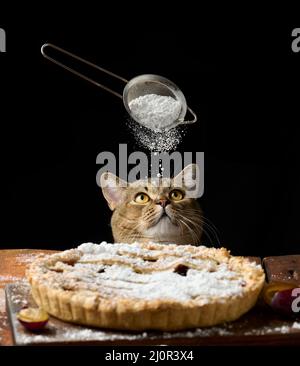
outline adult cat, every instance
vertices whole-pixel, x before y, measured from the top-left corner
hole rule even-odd
[[[184,169],[174,178],[166,178],[138,180],[132,183],[128,183],[123,181],[110,172],[103,173],[101,177],[101,185],[103,194],[107,201],[109,206],[113,212],[111,220],[112,231],[115,242],[122,242],[131,243],[136,241],[142,242],[170,243],[199,245],[202,232],[202,211],[196,199],[192,198],[189,192],[195,185],[194,177],[198,168],[196,164],[190,164]]]

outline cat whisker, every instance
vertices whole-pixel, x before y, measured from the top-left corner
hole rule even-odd
[[[199,244],[200,240],[201,228],[197,225],[191,220],[185,216],[182,215],[178,213],[177,214],[179,217],[179,222],[185,225],[188,229],[191,234],[193,242],[196,244]],[[188,220],[193,226],[192,228],[190,225],[184,220]],[[193,229],[194,226],[195,229]]]
[[[137,231],[138,228],[142,227],[142,225],[141,223],[137,223],[136,225],[129,230],[128,229],[128,233],[123,236],[122,239],[123,242],[129,242],[129,240],[136,240],[134,239],[138,238],[139,234]]]
[[[209,233],[205,231],[205,227],[206,228],[213,234],[216,239],[218,245],[220,245],[220,242],[219,237],[215,229],[212,227],[206,222],[201,220],[201,225],[202,223],[203,230],[206,234],[207,236],[208,234]]]
[[[183,224],[186,226],[191,235],[193,244],[197,244],[197,241],[195,241],[195,235],[193,231],[189,226],[189,225],[182,220],[179,219],[178,221],[180,225]]]
[[[215,246],[215,241],[212,241],[212,240],[209,234],[209,230],[215,237],[218,245],[220,245],[220,241],[217,235],[207,224],[208,223],[203,222],[202,225],[203,223],[203,230],[205,234],[206,234],[209,239],[211,243],[211,244]],[[208,231],[204,229],[205,225],[207,227]]]
[[[207,216],[202,215],[202,218],[208,222],[209,223],[210,223],[213,228],[218,232],[219,232],[218,228],[215,226],[213,222],[206,217]]]
[[[210,241],[212,242],[212,241],[208,233],[205,231],[204,226],[206,226],[209,231],[213,234],[216,239],[218,245],[221,245],[218,234],[219,231],[218,230],[212,222],[211,224],[210,220],[202,215],[197,215],[198,216],[193,216],[193,220],[196,221],[200,221],[203,226],[203,230],[206,235],[208,236]],[[199,214],[199,210],[193,209],[184,209],[186,210],[181,210],[185,213],[185,217],[188,217],[187,213],[197,213]],[[207,221],[208,221],[210,222],[206,222]]]
[[[208,223],[204,222],[203,221],[203,226],[206,226],[215,237],[218,245],[220,246],[221,244],[219,237],[216,231],[210,226],[209,225]]]
[[[196,221],[194,216],[192,221],[187,215],[183,215],[179,214],[183,220],[188,220],[197,230],[197,237],[200,237],[201,230],[195,221]],[[206,225],[206,223],[201,220],[199,216],[197,221],[200,221],[202,225],[202,229],[204,233],[205,233],[209,240],[212,245],[214,245],[214,242],[213,242],[211,237],[208,231],[205,230],[204,225]],[[219,240],[214,231],[213,233],[217,238],[219,244]],[[212,231],[212,228],[209,229]]]
[[[202,222],[203,226],[206,226],[215,237],[218,245],[222,245],[221,244],[218,233],[217,229],[216,229],[207,222],[203,221]]]
[[[158,216],[155,212],[155,214],[153,214],[146,219],[144,217],[144,221],[145,221],[149,224],[156,224],[159,220],[161,216],[159,216],[158,220],[157,217]]]

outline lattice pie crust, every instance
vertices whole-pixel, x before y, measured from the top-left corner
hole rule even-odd
[[[37,304],[50,314],[65,321],[91,326],[116,329],[139,330],[153,329],[162,330],[175,330],[208,326],[237,319],[255,304],[264,283],[264,274],[262,268],[245,258],[231,256],[225,248],[218,249],[201,246],[149,244],[109,244],[104,242],[100,244],[85,243],[77,248],[39,258],[32,263],[27,271],[27,276],[32,288],[32,294]]]

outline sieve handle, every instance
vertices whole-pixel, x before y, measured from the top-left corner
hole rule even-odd
[[[87,65],[104,73],[127,84],[128,80],[116,74],[97,65],[78,56],[68,51],[50,43],[45,43],[41,48],[41,52],[44,57],[54,63],[74,74],[79,77],[97,86],[118,97],[123,99],[123,96],[119,93],[100,83],[83,74],[68,66],[54,58],[49,56],[45,51],[46,48],[51,48],[57,51],[74,59],[80,63]]]
[[[191,124],[196,122],[197,120],[197,115],[193,112],[191,108],[187,107],[187,109],[193,117],[193,119],[191,120],[184,120],[179,124]]]

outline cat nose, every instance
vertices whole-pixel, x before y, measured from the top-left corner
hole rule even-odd
[[[166,199],[161,199],[156,202],[156,203],[160,205],[164,208],[165,208],[168,203],[169,205],[169,201]]]

